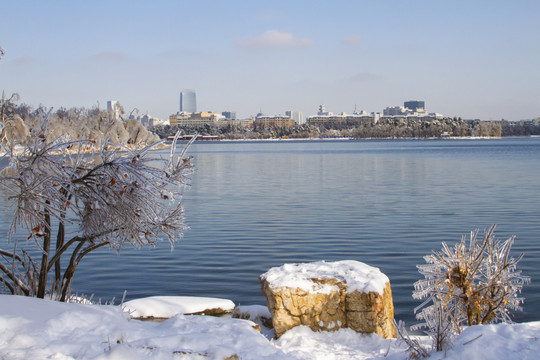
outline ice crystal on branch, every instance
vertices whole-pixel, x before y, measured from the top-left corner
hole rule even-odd
[[[497,322],[511,322],[510,310],[520,310],[523,299],[519,295],[524,285],[530,281],[529,277],[523,276],[516,266],[524,254],[515,258],[509,255],[515,235],[503,242],[495,239],[494,234],[495,224],[484,232],[483,241],[478,240],[478,230],[471,232],[468,243],[466,235],[462,235],[462,240],[452,248],[444,242],[442,249],[424,257],[426,264],[416,266],[425,278],[416,282],[413,297],[419,299],[426,299],[415,311],[422,309],[416,316],[426,322],[420,325],[428,328],[437,350],[443,350],[450,341],[449,333],[456,334],[460,332],[463,326],[467,326]]]

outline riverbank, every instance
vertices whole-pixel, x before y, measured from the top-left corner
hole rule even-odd
[[[362,138],[346,137],[328,137],[322,138],[318,137],[312,138],[277,138],[255,139],[248,138],[244,139],[233,139],[221,138],[218,140],[196,141],[197,144],[202,143],[231,142],[233,143],[238,142],[247,142],[245,143],[254,142],[313,142],[317,141],[324,142],[357,141],[369,141],[392,140],[401,140],[405,141],[410,140],[416,140],[420,141],[425,140],[484,140],[499,140],[505,137],[475,136],[454,137],[450,136],[448,137],[431,137],[427,138],[423,137],[403,137],[399,138],[391,137]],[[187,143],[188,141],[183,140],[178,143]],[[536,136],[524,136],[523,138],[534,137]],[[170,145],[170,140],[165,143]]]
[[[56,302],[26,297],[0,295],[0,358],[13,359],[106,359],[110,360],[137,359],[179,359],[306,360],[357,360],[378,359],[407,360],[406,347],[394,339],[383,339],[379,336],[359,334],[346,328],[335,332],[314,332],[306,327],[298,327],[290,330],[277,340],[272,339],[272,333],[255,330],[255,322],[228,317],[196,316],[177,315],[161,323],[132,320],[128,312],[123,312],[121,306],[92,305]],[[430,359],[446,359],[450,360],[467,359],[473,360],[482,359],[500,360],[515,359],[536,359],[540,349],[540,321],[510,325],[506,324],[471,327],[463,332],[456,340],[452,349],[445,353],[431,353]],[[418,337],[422,343],[430,343],[426,337]]]

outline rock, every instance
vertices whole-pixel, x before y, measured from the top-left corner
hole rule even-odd
[[[263,326],[269,329],[273,328],[272,327],[272,316],[267,307],[260,305],[253,305],[247,306],[237,306],[234,310],[231,315],[232,318],[237,318],[242,319],[249,320],[255,323],[260,326]]]
[[[123,304],[123,309],[130,314],[132,318],[141,319],[164,319],[172,317],[179,314],[201,314],[217,316],[229,314],[234,310],[235,306],[231,300],[225,299],[200,297],[180,296],[153,296],[149,297],[128,301]]]
[[[361,333],[376,333],[386,338],[397,336],[392,323],[393,315],[393,303],[389,280],[380,270],[360,262],[348,260],[330,263],[321,262],[302,264],[288,264],[271,269],[259,278],[263,294],[266,295],[268,307],[272,315],[272,321],[276,336],[280,336],[290,328],[300,325],[307,325],[314,331],[324,330],[331,331],[341,328],[350,328]]]
[[[396,332],[392,322],[394,315],[393,301],[390,284],[388,281],[382,295],[375,292],[362,293],[357,291],[347,294],[346,301],[347,323],[347,327],[362,333],[375,333],[385,338],[396,338]]]

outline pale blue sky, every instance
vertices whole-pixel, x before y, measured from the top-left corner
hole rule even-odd
[[[7,52],[0,62],[0,90],[19,93],[23,102],[36,106],[105,106],[107,100],[116,99],[129,111],[134,107],[162,118],[178,111],[179,93],[183,88],[194,89],[197,94],[198,110],[220,111],[236,111],[239,117],[246,117],[259,111],[272,115],[291,110],[303,111],[306,116],[315,114],[319,104],[325,104],[328,111],[351,113],[355,108],[380,112],[387,106],[401,105],[408,100],[424,100],[428,111],[467,118],[520,120],[540,116],[540,1],[532,0],[496,1],[338,1],[207,1],[203,0],[181,1],[5,1],[0,2],[0,44]]]

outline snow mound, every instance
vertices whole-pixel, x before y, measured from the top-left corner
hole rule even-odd
[[[296,288],[304,290],[308,292],[323,293],[329,293],[337,290],[336,285],[325,283],[320,283],[314,284],[313,279],[330,279],[335,278],[343,282],[347,287],[347,292],[351,293],[357,291],[365,293],[370,292],[376,292],[382,295],[386,285],[389,281],[388,277],[377,268],[373,267],[361,262],[350,260],[343,260],[345,261],[327,262],[323,261],[319,262],[296,264],[286,264],[279,267],[275,267],[261,275],[261,279],[265,279],[270,285],[272,289],[291,288]]]
[[[124,310],[128,312],[133,318],[169,318],[179,314],[199,314],[203,313],[209,315],[223,314],[232,312],[236,306],[231,300],[215,298],[180,296],[156,296],[132,300],[124,303]]]
[[[473,326],[468,328],[460,334],[453,344],[453,348],[448,351],[445,356],[444,352],[432,352],[430,359],[437,360],[441,359],[452,360],[469,359],[467,360],[497,359],[506,360],[510,359],[531,360],[536,360],[540,358],[540,322],[531,322],[519,324],[498,324]]]
[[[224,359],[235,355],[244,360],[273,360],[286,358],[283,352],[274,346],[261,334],[253,328],[256,324],[246,320],[192,315],[179,315],[160,323],[133,320],[117,306],[88,305],[72,303],[63,303],[19,296],[0,295],[0,358],[13,360],[38,359],[106,359],[110,360],[157,359]]]
[[[291,359],[314,360],[334,360],[375,359],[379,358],[383,359],[390,353],[398,351],[403,359],[405,359],[403,346],[397,343],[395,339],[384,339],[380,336],[375,334],[364,334],[358,333],[351,329],[341,329],[331,332],[313,332],[308,326],[297,326],[283,334],[279,339],[274,341],[275,345],[283,350]]]

